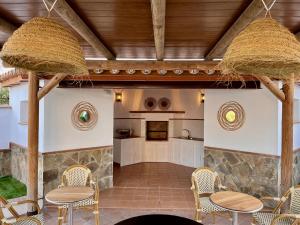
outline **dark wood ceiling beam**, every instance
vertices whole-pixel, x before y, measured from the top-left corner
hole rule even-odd
[[[77,32],[97,51],[103,55],[108,59],[114,59],[115,57],[114,55],[101,41],[92,31],[85,23],[80,17],[71,7],[65,0],[60,0],[56,2],[54,9],[59,16],[63,19]],[[54,0],[46,0],[46,2],[50,5],[51,5],[56,1]]]
[[[102,61],[87,61],[88,68],[91,69],[115,70],[127,70],[131,69],[138,70],[143,70],[147,69],[152,70],[174,70],[178,69],[183,70],[189,70],[196,69],[205,71],[210,70],[216,70],[216,67],[218,63],[213,61],[153,61],[136,61],[128,60],[130,61],[122,60],[104,60]]]
[[[163,60],[164,56],[164,51],[165,31],[165,22],[166,4],[166,0],[151,0],[151,1],[152,21],[153,25],[154,38],[156,51],[156,56],[157,60]]]
[[[12,34],[17,28],[17,27],[5,20],[6,19],[0,18],[0,32],[2,32],[8,34]]]
[[[222,57],[226,50],[226,49],[230,44],[235,37],[261,13],[265,10],[264,6],[261,0],[253,0],[234,23],[218,41],[205,57],[207,60],[211,60],[215,58],[219,58]],[[274,0],[265,0],[266,4],[268,5]]]

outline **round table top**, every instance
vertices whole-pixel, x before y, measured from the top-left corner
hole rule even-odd
[[[93,196],[95,192],[91,187],[62,187],[53,190],[46,194],[45,198],[48,202],[59,205],[60,204],[68,204],[84,200],[89,198]]]
[[[217,192],[213,194],[210,196],[210,200],[215,204],[220,207],[228,210],[231,211],[246,213],[251,213],[256,212],[262,209],[263,207],[263,203],[258,199],[254,197],[247,194],[237,192],[227,191],[220,191],[222,192]]]
[[[114,225],[202,225],[202,224],[190,219],[182,217],[171,215],[155,214],[151,214],[149,215],[144,215],[130,218],[117,223]]]

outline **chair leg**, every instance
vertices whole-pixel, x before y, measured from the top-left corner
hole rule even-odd
[[[65,210],[61,207],[59,207],[58,210],[58,225],[62,225],[63,223],[64,218],[63,214],[63,210]]]
[[[94,212],[93,212],[95,216],[95,225],[100,225],[100,216],[98,204],[97,203],[94,207]]]
[[[195,221],[201,223],[202,221],[202,216],[200,211],[196,209],[195,212]]]
[[[211,214],[212,214],[212,223],[215,224],[216,222],[216,215],[213,211]]]
[[[63,217],[64,219],[63,220],[65,224],[67,221],[67,217],[68,209],[67,208],[63,208]]]

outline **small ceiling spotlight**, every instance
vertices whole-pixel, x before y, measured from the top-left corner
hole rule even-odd
[[[116,69],[112,69],[111,71],[110,69],[110,73],[115,75],[118,74],[119,74],[120,70]]]
[[[183,72],[183,70],[179,69],[175,69],[173,72],[177,75],[181,75]]]
[[[97,69],[94,69],[94,73],[99,74],[103,73],[104,70],[99,68],[95,68]]]
[[[167,70],[161,69],[157,71],[159,73],[157,74],[164,75],[167,73]]]
[[[115,95],[115,101],[118,102],[122,102],[122,93],[120,92],[116,92]]]
[[[131,75],[135,73],[137,71],[133,69],[127,69],[126,72],[127,74]]]
[[[199,73],[199,70],[197,69],[193,69],[189,70],[189,72],[190,74],[195,75]]]
[[[147,75],[151,73],[151,70],[149,69],[146,69],[142,70],[142,73],[145,75]]]
[[[213,75],[215,72],[215,70],[211,69],[209,69],[204,72],[209,75]]]

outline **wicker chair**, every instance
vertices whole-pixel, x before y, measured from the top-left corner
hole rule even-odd
[[[5,225],[43,225],[44,223],[43,215],[39,206],[37,202],[31,200],[27,200],[16,202],[9,202],[4,198],[0,196],[0,224]],[[13,206],[22,205],[24,204],[29,204],[34,205],[37,209],[37,215],[29,216],[24,215],[20,215]],[[5,208],[9,217],[4,217],[5,211],[4,213]]]
[[[73,165],[65,170],[62,176],[62,182],[60,186],[59,184],[59,188],[66,186],[88,186],[92,187],[95,191],[95,195],[88,199],[78,202],[74,203],[73,206],[74,209],[85,209],[92,210],[95,215],[95,224],[98,225],[100,224],[99,213],[99,190],[97,182],[94,181],[92,177],[92,173],[90,169],[85,166],[81,165]],[[65,219],[67,212],[67,205],[64,205],[59,207],[58,212],[58,224],[61,225]]]
[[[221,184],[220,178],[218,174],[210,169],[205,167],[203,168],[199,168],[195,170],[192,174],[192,185],[191,189],[193,192],[195,200],[195,220],[200,223],[202,222],[202,217],[201,213],[209,214],[212,215],[213,223],[215,223],[215,215],[224,216],[228,218],[231,219],[231,216],[229,212],[213,204],[209,199],[210,195],[215,192],[215,188],[222,190],[226,190],[227,188]],[[222,212],[226,212],[225,214],[220,213]]]
[[[300,185],[291,188],[280,198],[266,197],[262,197],[261,199],[263,203],[274,202],[272,203],[276,202],[275,207],[272,208],[268,207],[263,208],[262,211],[253,214],[253,222],[254,224],[265,225],[273,225],[277,224],[284,225],[291,225],[300,224]],[[287,213],[281,214],[280,213],[282,206],[290,199],[289,211]]]

